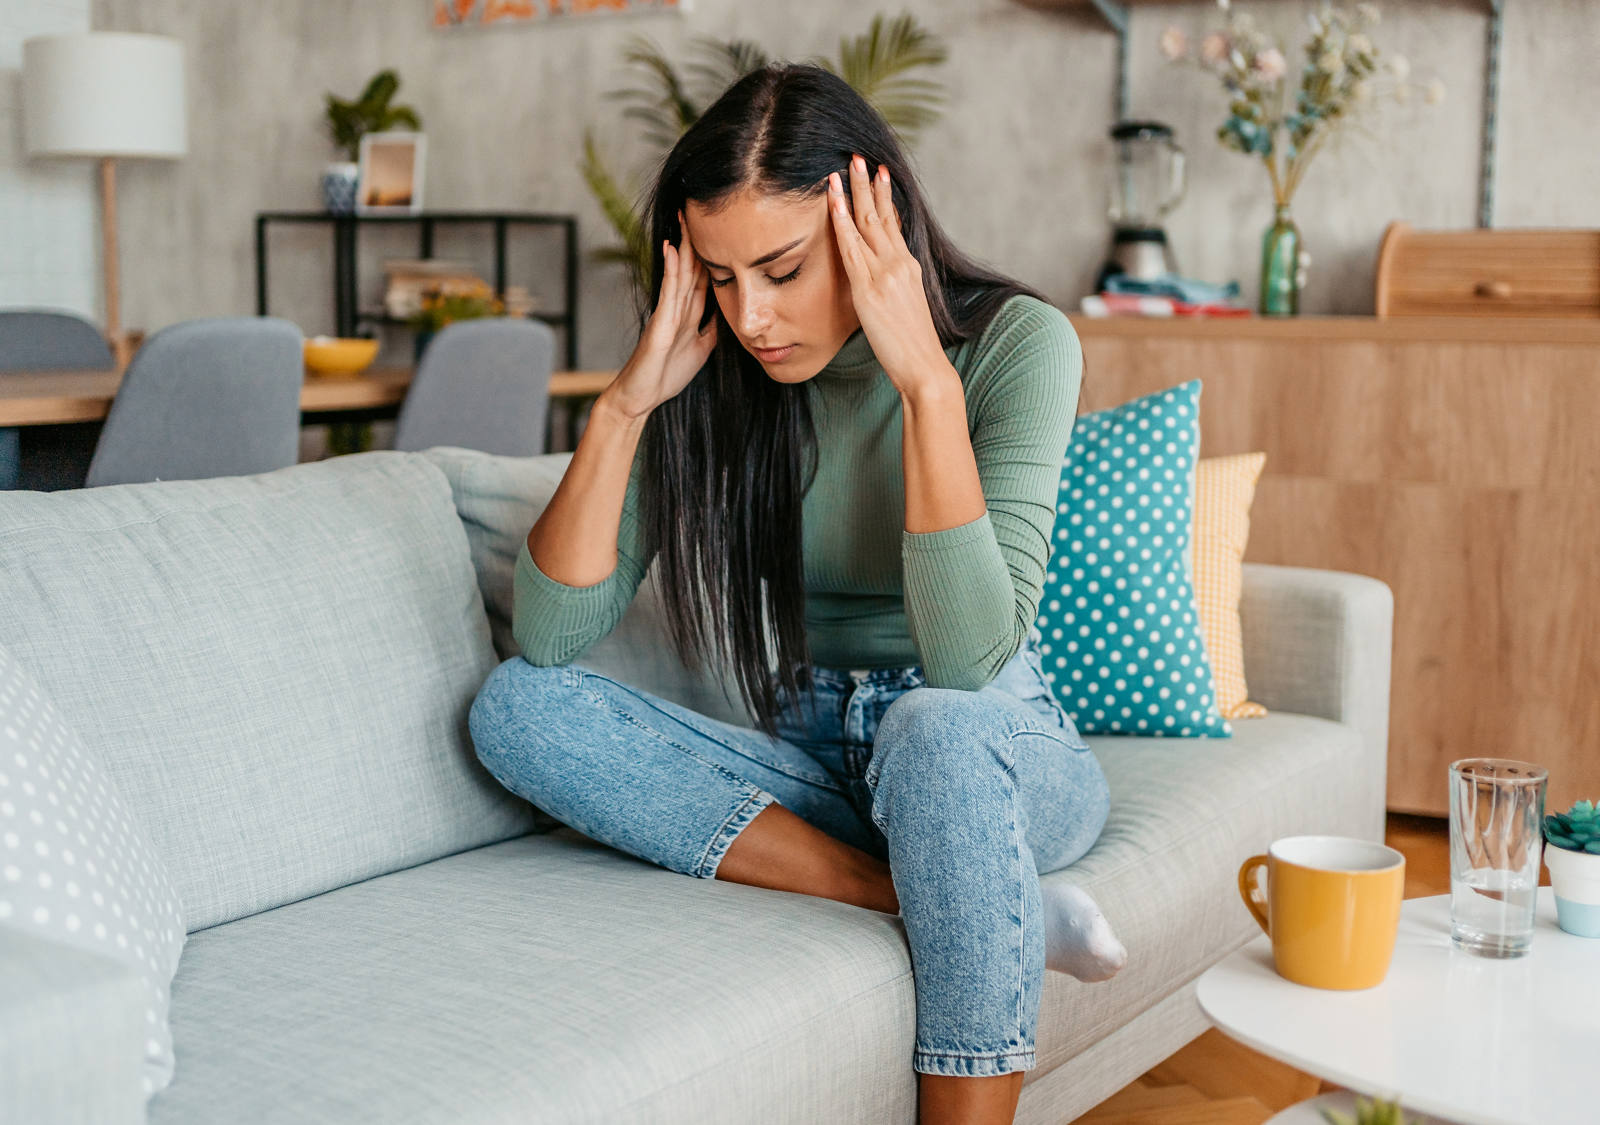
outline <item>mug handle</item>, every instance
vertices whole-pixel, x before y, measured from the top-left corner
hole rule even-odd
[[[1240,894],[1246,906],[1264,933],[1270,934],[1268,917],[1262,906],[1253,896],[1258,885],[1255,879],[1255,871],[1268,863],[1268,856],[1263,854],[1249,857],[1240,868],[1238,877]]]

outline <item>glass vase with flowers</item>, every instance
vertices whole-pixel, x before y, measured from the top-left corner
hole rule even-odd
[[[1354,126],[1387,97],[1406,105],[1414,96],[1431,105],[1444,99],[1444,86],[1437,77],[1422,85],[1410,82],[1410,65],[1403,55],[1382,56],[1371,31],[1382,18],[1376,3],[1357,3],[1352,10],[1330,2],[1307,14],[1309,34],[1303,45],[1303,62],[1293,82],[1284,50],[1247,13],[1236,11],[1231,0],[1216,0],[1225,17],[1225,27],[1207,32],[1193,52],[1187,35],[1175,25],[1164,30],[1159,46],[1171,64],[1196,66],[1220,79],[1228,99],[1228,115],[1215,134],[1225,147],[1264,163],[1273,188],[1274,220],[1263,236],[1259,311],[1264,315],[1297,315],[1310,257],[1301,246],[1299,230],[1290,213],[1291,202],[1314,156],[1343,129]]]

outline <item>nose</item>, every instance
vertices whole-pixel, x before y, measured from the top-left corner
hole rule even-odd
[[[748,288],[739,295],[738,322],[739,330],[748,341],[761,337],[771,323],[770,308],[766,302],[749,293]]]

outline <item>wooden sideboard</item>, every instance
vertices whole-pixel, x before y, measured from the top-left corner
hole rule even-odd
[[[1556,811],[1600,791],[1600,319],[1318,317],[1198,320],[1095,319],[1073,315],[1087,360],[1080,411],[1088,412],[1200,377],[1202,456],[1265,450],[1268,457],[1254,505],[1247,561],[1350,571],[1375,576],[1390,585],[1396,598],[1387,806],[1402,813],[1447,814],[1447,764],[1465,756],[1500,756],[1536,762],[1551,770],[1547,807]]]

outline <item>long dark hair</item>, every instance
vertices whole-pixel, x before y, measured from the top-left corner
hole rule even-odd
[[[775,736],[780,692],[792,699],[809,687],[810,654],[804,627],[802,499],[816,471],[818,449],[804,384],[779,384],[745,350],[708,293],[708,314],[719,318],[719,341],[704,367],[682,392],[653,411],[642,439],[642,506],[647,532],[659,551],[659,584],[673,641],[685,666],[732,665],[744,703],[761,729]],[[919,262],[934,323],[945,348],[979,335],[1008,298],[1022,293],[1043,300],[1038,293],[979,264],[957,250],[932,217],[893,129],[852,87],[833,73],[814,65],[772,64],[738,79],[681,137],[665,159],[648,201],[653,249],[649,300],[640,302],[640,331],[659,298],[664,274],[663,239],[681,242],[677,213],[690,198],[711,209],[744,188],[801,201],[826,194],[828,173],[838,171],[849,195],[848,165],[853,153],[861,153],[869,169],[887,166],[906,245]]]

